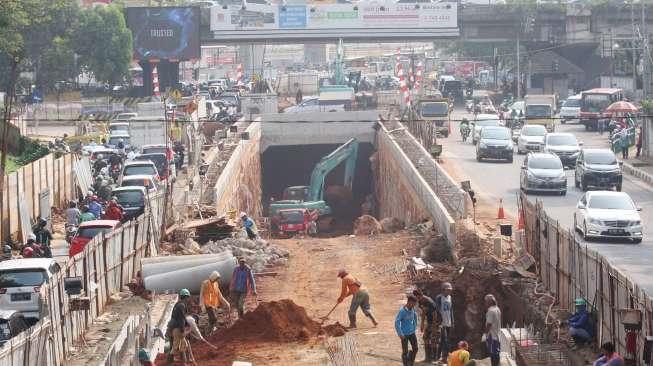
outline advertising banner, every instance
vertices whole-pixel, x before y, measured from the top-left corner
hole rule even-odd
[[[224,9],[220,6],[211,7],[211,17],[210,30],[215,31],[226,31],[260,29],[280,30],[289,29],[320,30],[325,29],[333,30],[346,29],[365,31],[372,29],[434,29],[457,28],[457,7],[448,3],[408,3],[338,4],[310,3],[303,5],[295,3],[283,5],[247,4],[246,10],[235,7]]]
[[[134,59],[173,59],[181,61],[200,58],[200,9],[196,7],[128,7],[126,11],[127,25],[132,32],[134,53]]]

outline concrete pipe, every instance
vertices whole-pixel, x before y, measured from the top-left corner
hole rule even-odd
[[[163,273],[191,267],[196,267],[200,265],[218,262],[234,256],[229,250],[215,255],[204,255],[200,257],[189,258],[187,259],[183,257],[192,257],[190,256],[179,256],[183,259],[170,261],[151,263],[142,263],[142,267],[141,272],[143,277],[146,277]]]
[[[183,288],[187,289],[194,294],[199,294],[201,284],[213,271],[217,271],[221,274],[220,283],[221,286],[228,286],[230,282],[234,270],[237,265],[237,260],[234,256],[221,261],[202,265],[195,267],[181,269],[174,271],[150,276],[144,278],[144,284],[146,289],[154,291],[158,293],[163,293],[167,291],[176,292]]]
[[[195,259],[202,258],[206,258],[212,256],[221,256],[224,252],[223,253],[213,254],[184,255],[157,256],[153,257],[141,258],[141,265],[149,264],[165,262],[180,261]]]

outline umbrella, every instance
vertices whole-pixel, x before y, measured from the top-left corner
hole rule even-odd
[[[606,108],[605,112],[610,113],[635,113],[639,110],[636,106],[629,102],[623,101],[617,101],[612,104],[607,108]]]

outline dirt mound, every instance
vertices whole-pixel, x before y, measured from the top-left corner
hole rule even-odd
[[[445,237],[438,234],[434,234],[427,238],[425,246],[421,248],[420,252],[420,256],[428,261],[433,262],[444,262],[452,260],[452,251]]]
[[[405,223],[401,220],[394,217],[390,217],[388,218],[383,218],[380,222],[381,227],[383,233],[394,233],[401,230],[405,227]]]
[[[369,235],[374,233],[376,234],[380,233],[382,228],[380,224],[374,217],[368,215],[364,215],[357,218],[354,222],[354,234],[359,235]]]
[[[311,319],[307,314],[304,308],[295,304],[292,300],[285,299],[279,301],[261,302],[255,310],[248,312],[231,327],[213,336],[208,340],[211,342],[229,342],[233,340],[255,340],[277,342],[289,342],[306,340],[318,334],[320,330],[319,323]]]
[[[336,337],[344,336],[347,331],[346,327],[339,323],[339,322],[335,322],[337,323],[326,325],[328,326],[323,326],[321,331],[320,334],[325,334],[329,336]]]

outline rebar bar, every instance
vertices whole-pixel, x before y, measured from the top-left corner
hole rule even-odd
[[[360,361],[357,348],[357,344],[355,340],[352,336],[346,334],[341,337],[330,337],[325,340],[325,348],[333,366],[360,366]]]

